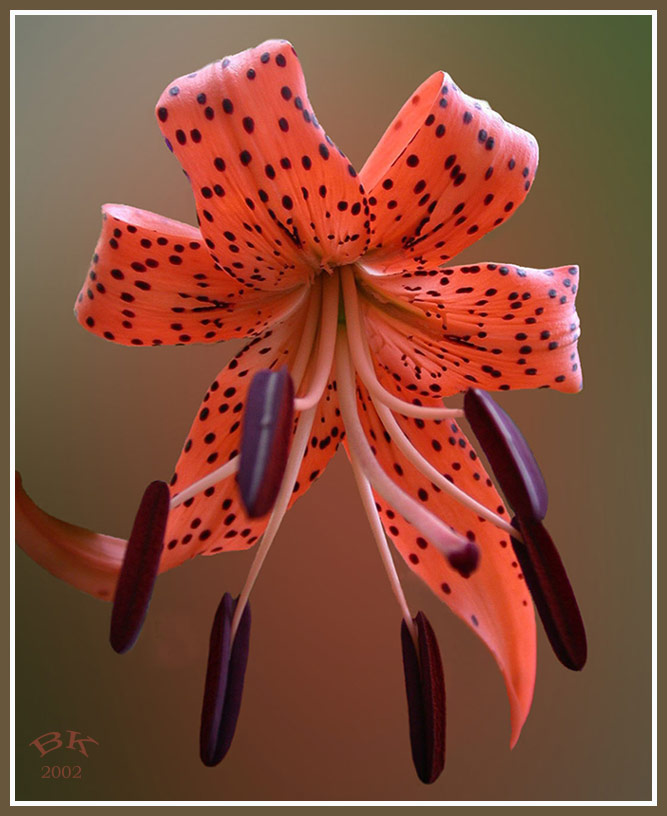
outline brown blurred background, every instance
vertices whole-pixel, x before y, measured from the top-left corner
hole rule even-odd
[[[244,701],[234,745],[221,767],[207,770],[198,761],[198,724],[210,621],[223,591],[239,592],[253,553],[198,559],[160,578],[144,633],[134,650],[121,659],[107,645],[109,607],[58,582],[21,553],[17,554],[17,799],[371,800],[642,799],[650,798],[650,17],[330,17],[251,17],[19,17],[16,22],[17,235],[16,274],[16,458],[29,494],[52,514],[96,530],[126,537],[142,488],[154,478],[168,478],[205,387],[239,346],[125,349],[90,336],[76,324],[71,310],[98,234],[102,202],[127,203],[195,223],[189,186],[161,139],[152,114],[155,101],[170,79],[271,37],[288,38],[299,52],[318,119],[358,168],[408,94],[432,71],[444,68],[466,92],[486,100],[507,119],[535,133],[540,144],[541,164],[533,190],[516,217],[460,256],[462,261],[505,261],[538,267],[580,263],[584,391],[577,396],[540,391],[501,396],[532,445],[550,484],[549,528],[559,543],[588,628],[591,659],[580,676],[558,665],[540,630],[538,677],[533,710],[516,749],[510,753],[508,707],[501,678],[481,642],[403,568],[399,568],[412,607],[426,611],[439,637],[448,684],[448,766],[432,788],[420,785],[411,767],[399,641],[400,619],[342,453],[288,516],[253,594],[253,630]],[[80,780],[41,780],[41,761],[28,742],[48,730],[76,729],[97,738]]]

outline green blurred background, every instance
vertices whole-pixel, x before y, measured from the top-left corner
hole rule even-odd
[[[508,704],[495,663],[476,638],[404,569],[400,569],[412,608],[425,610],[439,637],[448,683],[448,766],[431,788],[420,785],[411,767],[399,642],[400,619],[341,451],[314,489],[289,513],[253,595],[253,636],[242,711],[234,746],[221,767],[207,770],[198,761],[198,724],[210,622],[222,592],[240,590],[253,553],[198,559],[160,578],[144,633],[135,649],[122,659],[107,646],[109,607],[55,580],[20,552],[17,556],[17,799],[369,800],[650,799],[650,200],[651,46],[649,17],[562,16],[260,16],[162,17],[18,17],[16,21],[16,459],[28,493],[51,514],[111,535],[126,536],[143,486],[156,477],[167,479],[206,386],[239,346],[128,349],[101,341],[79,328],[71,311],[98,234],[102,202],[127,203],[195,223],[188,182],[163,144],[153,116],[153,104],[170,79],[272,37],[291,39],[301,58],[316,114],[358,169],[403,101],[433,70],[446,69],[466,92],[489,101],[506,119],[534,132],[540,144],[541,164],[534,187],[517,216],[459,257],[464,261],[501,261],[541,267],[578,262],[581,267],[583,393],[517,392],[500,398],[527,435],[546,474],[551,494],[549,521],[578,595],[590,638],[590,660],[582,674],[568,673],[554,658],[540,630],[535,704],[516,750],[509,752]],[[29,742],[46,731],[75,729],[98,739],[79,780],[41,780],[41,761]]]

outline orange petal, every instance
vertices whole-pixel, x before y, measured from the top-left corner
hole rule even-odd
[[[197,416],[190,430],[171,482],[173,494],[188,487],[239,454],[242,418],[247,392],[253,376],[260,369],[292,365],[303,324],[304,312],[299,312],[293,318],[253,341],[240,352],[217,377],[206,393]],[[244,509],[235,476],[230,477],[171,510],[167,527],[163,562],[169,565],[172,558],[180,561],[198,554],[213,555],[218,552],[245,549],[253,545],[266,527],[269,517],[249,518]],[[310,444],[304,459],[290,505],[302,494],[323,471],[342,437],[342,425],[336,413],[338,404],[331,381],[316,413]]]
[[[299,61],[289,42],[272,40],[179,78],[167,87],[157,103],[157,114],[163,134],[186,171],[193,188],[202,231],[218,263],[241,282],[260,289],[284,289],[305,282],[316,268],[347,263],[361,255],[367,244],[367,210],[363,190],[350,163],[325,134],[312,111]]]
[[[489,390],[547,387],[566,392],[578,392],[583,385],[577,347],[580,332],[575,300],[578,287],[578,268],[574,266],[543,270],[496,264],[480,264],[442,269],[405,269],[401,275],[363,275],[364,287],[376,297],[366,300],[365,316],[370,345],[378,364],[395,391],[422,398],[451,395],[473,386]],[[389,377],[385,369],[400,374],[400,381]]]
[[[363,401],[359,415],[379,462],[399,487],[420,501],[441,519],[479,544],[480,556],[478,568],[469,578],[464,578],[450,567],[446,559],[376,493],[376,499],[385,531],[408,565],[486,644],[494,656],[504,677],[511,708],[512,747],[516,742],[531,705],[534,685],[536,658],[534,611],[530,596],[510,543],[509,536],[436,487],[405,458],[387,436],[365,388],[361,386]],[[455,421],[428,422],[396,416],[397,421],[417,450],[435,467],[458,487],[483,504],[509,521],[505,507],[475,452]]]
[[[509,217],[523,201],[534,179],[538,160],[538,146],[532,135],[506,122],[485,103],[463,94],[446,73],[437,72],[424,82],[404,105],[359,173],[367,193],[371,209],[372,231],[367,262],[386,269],[409,256],[422,263],[437,265],[450,259]]]
[[[103,207],[102,230],[88,274],[75,306],[75,313],[81,325],[101,337],[126,345],[151,345],[217,342],[224,339],[261,333],[298,303],[304,292],[258,296],[241,285],[214,262],[198,229],[146,211],[122,205],[108,204]]]
[[[15,512],[17,544],[34,560],[52,574],[79,589],[103,600],[112,600],[127,542],[121,539],[103,535],[64,522],[42,511],[24,491],[20,474],[16,473],[16,491]]]

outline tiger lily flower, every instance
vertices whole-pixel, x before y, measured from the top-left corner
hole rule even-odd
[[[407,100],[359,173],[326,135],[311,108],[297,54],[286,41],[270,41],[170,82],[155,107],[159,127],[193,187],[199,224],[198,228],[125,205],[104,205],[102,232],[74,312],[82,326],[110,342],[138,346],[219,342],[236,337],[252,338],[209,385],[182,449],[167,491],[157,486],[134,530],[149,529],[155,571],[163,572],[193,558],[260,546],[247,583],[236,602],[227,595],[217,614],[211,652],[229,662],[239,625],[248,636],[243,617],[250,591],[286,511],[322,474],[341,442],[349,458],[371,529],[402,611],[404,654],[414,760],[424,781],[434,781],[445,756],[439,726],[422,724],[444,701],[439,654],[429,622],[410,613],[388,546],[389,541],[408,565],[489,647],[504,677],[511,710],[511,746],[516,743],[533,699],[537,641],[531,593],[567,648],[567,614],[559,615],[562,582],[551,578],[557,554],[536,567],[546,505],[514,503],[515,522],[461,426],[464,410],[444,405],[443,399],[472,389],[466,411],[495,470],[493,448],[501,426],[507,431],[500,458],[519,456],[503,492],[510,498],[512,479],[540,485],[515,431],[484,397],[484,392],[535,387],[577,393],[582,385],[578,356],[577,266],[535,269],[500,262],[453,266],[456,255],[510,217],[528,195],[538,164],[538,146],[532,135],[506,122],[486,104],[465,95],[445,72],[434,73]],[[107,601],[113,599],[126,548],[125,541],[91,533],[48,517],[18,489],[18,541],[35,560],[80,589]],[[202,732],[204,759],[220,759],[217,658],[210,658],[206,706],[217,711]],[[164,538],[147,521],[152,501],[161,503]],[[249,500],[238,487],[244,479],[255,496]],[[586,658],[580,651],[569,661],[578,669]],[[257,434],[267,431],[263,455]],[[247,467],[239,454],[248,443]],[[523,546],[521,565],[514,551]]]

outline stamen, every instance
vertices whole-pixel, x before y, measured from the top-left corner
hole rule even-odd
[[[291,374],[295,392],[299,388],[304,376],[310,357],[319,319],[321,294],[321,287],[316,280],[311,289],[309,296],[308,309],[298,349],[291,370]],[[189,499],[233,475],[239,470],[239,457],[235,457],[229,461],[173,496],[170,503],[170,509],[174,509]],[[303,298],[298,305],[302,305]]]
[[[236,603],[229,593],[225,593],[219,605],[212,625],[200,731],[200,755],[203,763],[208,766],[217,765],[225,756],[231,744],[240,711],[243,683],[248,658],[250,627],[250,606],[246,605],[237,635],[232,645],[231,632],[231,622]]]
[[[383,403],[374,403],[376,411],[385,428],[391,437],[392,441],[415,468],[434,484],[451,495],[462,504],[511,535],[517,535],[516,529],[507,521],[477,501],[460,488],[454,485],[439,472],[411,443],[389,409]]]
[[[232,624],[232,639],[234,639],[240,619],[252,589],[287,509],[308,443],[315,415],[317,409],[314,407],[301,413],[299,417],[297,426],[281,485],[268,523],[259,545],[237,605]]]
[[[416,417],[424,419],[437,419],[461,417],[464,413],[459,409],[416,405],[405,401],[392,394],[383,387],[377,379],[366,349],[361,328],[355,281],[352,267],[343,267],[341,271],[349,346],[355,368],[375,402],[381,402],[394,411],[404,416]]]
[[[486,392],[476,389],[468,389],[464,399],[465,415],[482,447],[488,459],[502,489],[515,512],[522,517],[542,520],[546,514],[548,498],[545,482],[534,456],[522,434],[507,413]]]
[[[303,380],[310,358],[315,337],[320,320],[322,288],[319,278],[312,283],[308,306],[308,310],[296,354],[291,369],[291,374],[295,389],[297,393]]]
[[[447,527],[442,521],[399,488],[378,464],[369,446],[357,414],[356,403],[356,387],[348,353],[346,330],[340,327],[336,349],[337,376],[339,387],[338,392],[342,416],[344,420],[349,448],[357,460],[360,467],[377,492],[428,540],[446,556],[451,566],[466,577],[476,568],[477,554],[476,546]]]
[[[236,455],[234,458],[189,486],[173,497],[170,502],[170,509],[173,509],[204,490],[233,475],[238,471],[239,465],[239,459]]]
[[[355,457],[351,453],[350,461],[362,502],[382,560],[395,596],[401,609],[405,624],[411,633],[413,638],[417,643],[417,633],[389,548],[383,526],[377,511],[371,487]]]
[[[112,648],[119,653],[126,653],[135,644],[145,620],[157,575],[169,510],[169,487],[164,481],[154,481],[146,488],[134,522],[116,587],[111,618],[110,641]]]
[[[518,518],[513,521],[523,534],[523,541],[511,538],[514,551],[554,652],[563,665],[572,670],[581,670],[585,664],[587,656],[587,643],[585,629],[577,603],[565,569],[553,541],[540,521]]]
[[[420,611],[415,620],[417,631],[417,649],[404,620],[401,627],[401,636],[405,681],[408,706],[411,748],[414,766],[421,781],[427,784],[433,783],[443,771],[445,760],[446,698],[443,668],[436,637],[426,616]]]
[[[337,276],[327,276],[323,283],[322,306],[322,314],[317,356],[315,367],[315,375],[305,395],[296,399],[294,407],[296,411],[303,411],[311,408],[319,402],[328,382],[333,360],[336,338],[336,331],[338,318],[339,281]]]
[[[242,426],[238,480],[241,498],[249,518],[258,518],[269,512],[280,488],[287,461],[293,428],[294,389],[288,369],[285,365],[279,371],[263,370],[255,375],[248,390]]]

